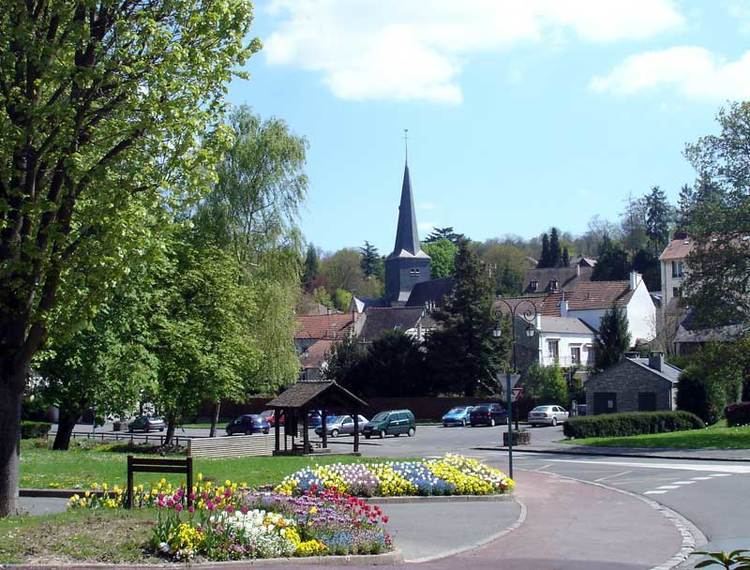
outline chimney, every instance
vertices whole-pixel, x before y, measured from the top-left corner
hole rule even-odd
[[[567,319],[568,315],[569,305],[567,299],[563,298],[560,305],[560,316]]]
[[[580,262],[576,264],[576,276],[579,277],[580,277],[581,271],[581,266]]]
[[[635,290],[638,286],[642,280],[642,275],[635,271],[631,271],[629,279],[629,286],[630,290]]]
[[[652,352],[649,356],[649,367],[657,371],[661,372],[663,368],[664,362],[664,352]]]

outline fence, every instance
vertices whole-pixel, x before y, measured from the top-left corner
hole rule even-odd
[[[193,457],[208,458],[261,456],[272,455],[275,441],[274,436],[270,435],[257,435],[188,439],[188,455]]]
[[[119,441],[123,441],[143,443],[152,443],[160,445],[164,445],[165,436],[161,434],[150,434],[148,433],[138,434],[123,432],[88,432],[74,431],[70,437],[74,439],[84,439],[104,442]],[[201,439],[207,436],[180,436],[176,435],[172,438],[174,446],[186,446],[191,439]],[[48,432],[46,438],[54,437],[55,432]]]

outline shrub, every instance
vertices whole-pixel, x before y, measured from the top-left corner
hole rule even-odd
[[[715,423],[718,419],[718,411],[720,408],[711,396],[713,391],[709,390],[709,387],[698,368],[692,366],[685,369],[679,378],[676,404],[679,409],[696,415],[709,424]]]
[[[686,430],[704,428],[705,424],[701,419],[692,413],[682,411],[670,412],[640,412],[608,414],[570,418],[564,425],[564,434],[570,438],[604,437],[625,436]]]
[[[750,425],[750,402],[739,402],[741,403],[732,404],[726,407],[725,414],[729,427],[737,426]]]
[[[33,439],[43,437],[47,435],[51,427],[50,423],[46,422],[26,421],[21,421],[21,435],[22,439]]]

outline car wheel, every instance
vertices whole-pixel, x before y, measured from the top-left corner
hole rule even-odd
[[[466,427],[467,423],[465,419],[463,420],[462,421],[462,427]]]
[[[495,419],[493,418],[491,418],[489,423],[490,427],[494,427],[495,425]]]
[[[554,427],[557,426],[557,419],[558,418],[554,417],[552,419],[552,424],[550,424]]]
[[[384,430],[380,430],[379,435],[380,439],[384,439],[386,435],[386,432]]]
[[[338,437],[339,433],[340,432],[336,429],[335,429],[331,431],[331,437],[334,438]]]
[[[413,437],[415,434],[415,428],[411,427],[410,427],[407,434],[409,438],[410,437]]]
[[[368,439],[368,441],[371,437],[371,435],[369,434],[365,434],[365,439]]]
[[[264,434],[268,434],[269,433],[269,429],[264,429],[263,432]]]
[[[248,430],[250,429],[244,431],[245,436],[246,435],[252,435],[252,430]]]

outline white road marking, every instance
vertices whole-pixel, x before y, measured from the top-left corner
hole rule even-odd
[[[696,477],[692,477],[691,479],[697,481],[701,481],[710,480],[713,478],[710,476],[700,476]]]
[[[625,471],[610,475],[605,476],[594,480],[594,482],[602,482],[608,480],[615,479],[619,477],[623,476],[632,472],[632,470],[627,470],[629,471]]]
[[[539,472],[552,466],[550,465],[552,464],[547,464],[545,465],[533,470],[533,471],[538,472]]]
[[[648,491],[644,492],[645,495],[664,494],[668,492],[665,490],[651,490],[653,491]]]
[[[697,482],[692,480],[690,481],[675,481],[674,484],[677,485],[689,485],[694,484]]]
[[[658,487],[658,489],[674,490],[679,488],[679,486],[673,485],[663,485]]]
[[[655,469],[666,469],[703,472],[712,472],[711,477],[724,477],[733,474],[750,474],[750,464],[744,465],[729,464],[725,465],[709,464],[675,463],[656,463],[634,462],[589,460],[578,460],[550,459],[550,462],[587,464],[594,465],[610,465],[624,467]]]

